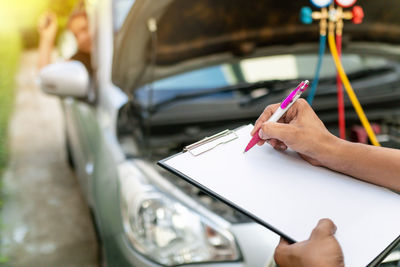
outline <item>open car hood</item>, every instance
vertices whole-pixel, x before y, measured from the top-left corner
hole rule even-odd
[[[227,62],[237,57],[250,57],[256,55],[262,51],[263,55],[273,55],[291,53],[317,52],[319,27],[315,21],[312,25],[302,25],[299,20],[299,11],[302,6],[310,6],[309,0],[265,0],[259,1],[237,0],[198,0],[194,1],[182,0],[136,0],[115,39],[112,77],[115,84],[127,92],[154,80],[209,64],[215,64],[221,62]],[[356,3],[364,8],[365,18],[363,24],[357,25],[347,22],[345,26],[343,38],[344,42],[344,50],[352,44],[359,43],[389,43],[396,44],[400,43],[400,17],[398,13],[400,2],[396,0],[376,1],[360,0]],[[156,31],[151,34],[151,19],[156,22]],[[355,51],[360,52],[358,47]]]

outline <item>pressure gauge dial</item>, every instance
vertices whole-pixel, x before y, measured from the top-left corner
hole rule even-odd
[[[336,4],[344,8],[347,8],[353,6],[356,2],[358,0],[335,0]]]
[[[318,8],[321,8],[329,6],[332,2],[334,0],[310,0],[313,5]]]

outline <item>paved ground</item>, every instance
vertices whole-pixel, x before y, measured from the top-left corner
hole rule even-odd
[[[31,50],[22,56],[21,69],[17,79],[17,91],[15,109],[10,126],[11,161],[4,177],[4,206],[1,212],[3,223],[1,230],[1,241],[2,253],[10,259],[6,266],[63,267],[88,267],[97,266],[97,246],[93,226],[89,215],[89,211],[80,192],[76,178],[67,166],[65,158],[63,125],[61,109],[57,98],[44,95],[35,85],[36,64],[37,54]]]

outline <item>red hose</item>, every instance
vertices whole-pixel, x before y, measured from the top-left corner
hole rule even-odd
[[[346,139],[346,135],[345,116],[344,98],[343,91],[343,87],[341,79],[338,73],[337,76],[337,93],[338,111],[339,131],[339,135],[341,139]],[[341,57],[342,40],[342,36],[340,35],[336,35],[336,44],[339,57]]]

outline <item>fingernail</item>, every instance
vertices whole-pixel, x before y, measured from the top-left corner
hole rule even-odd
[[[261,128],[258,133],[260,138],[264,140],[268,139],[266,138],[265,137],[265,136]]]

